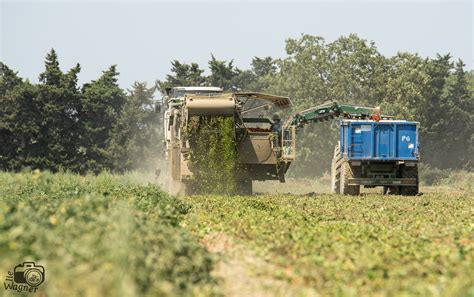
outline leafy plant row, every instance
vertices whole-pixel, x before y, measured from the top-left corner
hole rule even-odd
[[[22,174],[0,173],[0,180],[0,271],[7,272],[23,261],[33,261],[45,267],[46,281],[40,288],[49,296],[141,296],[213,295],[215,282],[210,273],[213,266],[211,257],[187,231],[180,227],[181,219],[189,210],[189,205],[163,192],[155,186],[139,186],[109,174],[83,177],[71,174],[53,174],[36,171]]]
[[[314,289],[323,296],[470,296],[474,291],[474,248],[473,201],[471,192],[448,191],[409,198],[398,196],[365,195],[360,197],[344,197],[332,195],[305,196],[283,195],[271,195],[248,197],[198,196],[186,198],[193,206],[193,210],[187,217],[189,228],[201,236],[211,233],[223,232],[248,249],[256,251],[259,256],[276,266],[273,277],[285,280],[295,286]]]

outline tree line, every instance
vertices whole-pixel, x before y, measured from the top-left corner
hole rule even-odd
[[[35,84],[21,78],[4,63],[0,63],[0,170],[21,170],[26,167],[51,171],[68,170],[81,173],[90,172],[99,172],[103,170],[122,171],[150,166],[148,160],[154,158],[160,151],[154,148],[161,142],[158,135],[159,117],[154,111],[153,95],[156,87],[147,87],[146,83],[137,82],[127,91],[120,88],[117,83],[118,72],[115,65],[102,72],[99,78],[81,86],[78,85],[78,74],[81,69],[79,64],[64,73],[60,68],[56,52],[52,50],[46,55],[44,72],[39,75],[39,83]]]
[[[437,168],[463,168],[472,171],[474,150],[473,98],[474,80],[473,72],[466,71],[464,61],[454,59],[448,54],[427,58],[411,53],[401,52],[391,57],[383,56],[373,43],[352,34],[328,43],[320,36],[304,35],[286,40],[286,56],[278,59],[270,57],[253,57],[250,69],[239,69],[232,61],[220,61],[212,55],[208,63],[209,75],[195,62],[186,63],[176,60],[172,61],[170,74],[150,87],[137,81],[129,90],[122,90],[117,83],[118,72],[115,66],[110,66],[98,79],[79,86],[77,80],[80,64],[64,73],[60,70],[57,56],[53,49],[46,57],[44,72],[39,75],[39,83],[35,84],[21,78],[5,64],[0,65],[0,170],[20,170],[25,167],[54,170],[66,169],[78,172],[98,172],[103,170],[122,171],[153,166],[152,160],[160,155],[162,139],[160,115],[155,112],[154,93],[167,87],[204,85],[221,87],[226,90],[259,91],[288,96],[292,99],[293,107],[281,115],[288,116],[303,109],[331,100],[370,106],[380,106],[384,114],[391,115],[398,119],[420,121],[420,131],[422,162]],[[337,128],[329,123],[307,125],[298,139],[299,155],[293,171],[306,176],[318,175],[327,170],[337,138]]]

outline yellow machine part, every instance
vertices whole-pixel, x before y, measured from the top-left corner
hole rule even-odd
[[[186,98],[185,108],[187,109],[188,116],[197,116],[220,115],[233,115],[235,110],[236,105],[234,97],[224,98],[192,98]]]

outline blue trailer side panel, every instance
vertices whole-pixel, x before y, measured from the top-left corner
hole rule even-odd
[[[409,124],[402,124],[398,125],[397,134],[397,145],[398,143],[397,151],[398,155],[402,158],[418,157],[418,136],[417,125]]]
[[[341,147],[341,152],[346,160],[379,160],[383,161],[402,160],[418,160],[418,135],[417,122],[397,121],[382,121],[378,122],[372,121],[348,120],[341,120],[341,127],[340,139]]]

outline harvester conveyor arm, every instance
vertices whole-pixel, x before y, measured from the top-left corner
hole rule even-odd
[[[347,118],[360,119],[369,119],[375,114],[379,115],[379,108],[375,108],[365,107],[348,104],[342,104],[335,102],[329,102],[322,104],[300,112],[292,116],[287,122],[285,126],[288,127],[294,127],[299,128],[310,122],[320,122],[325,121],[339,117]],[[388,118],[390,117],[383,116],[383,118]]]

